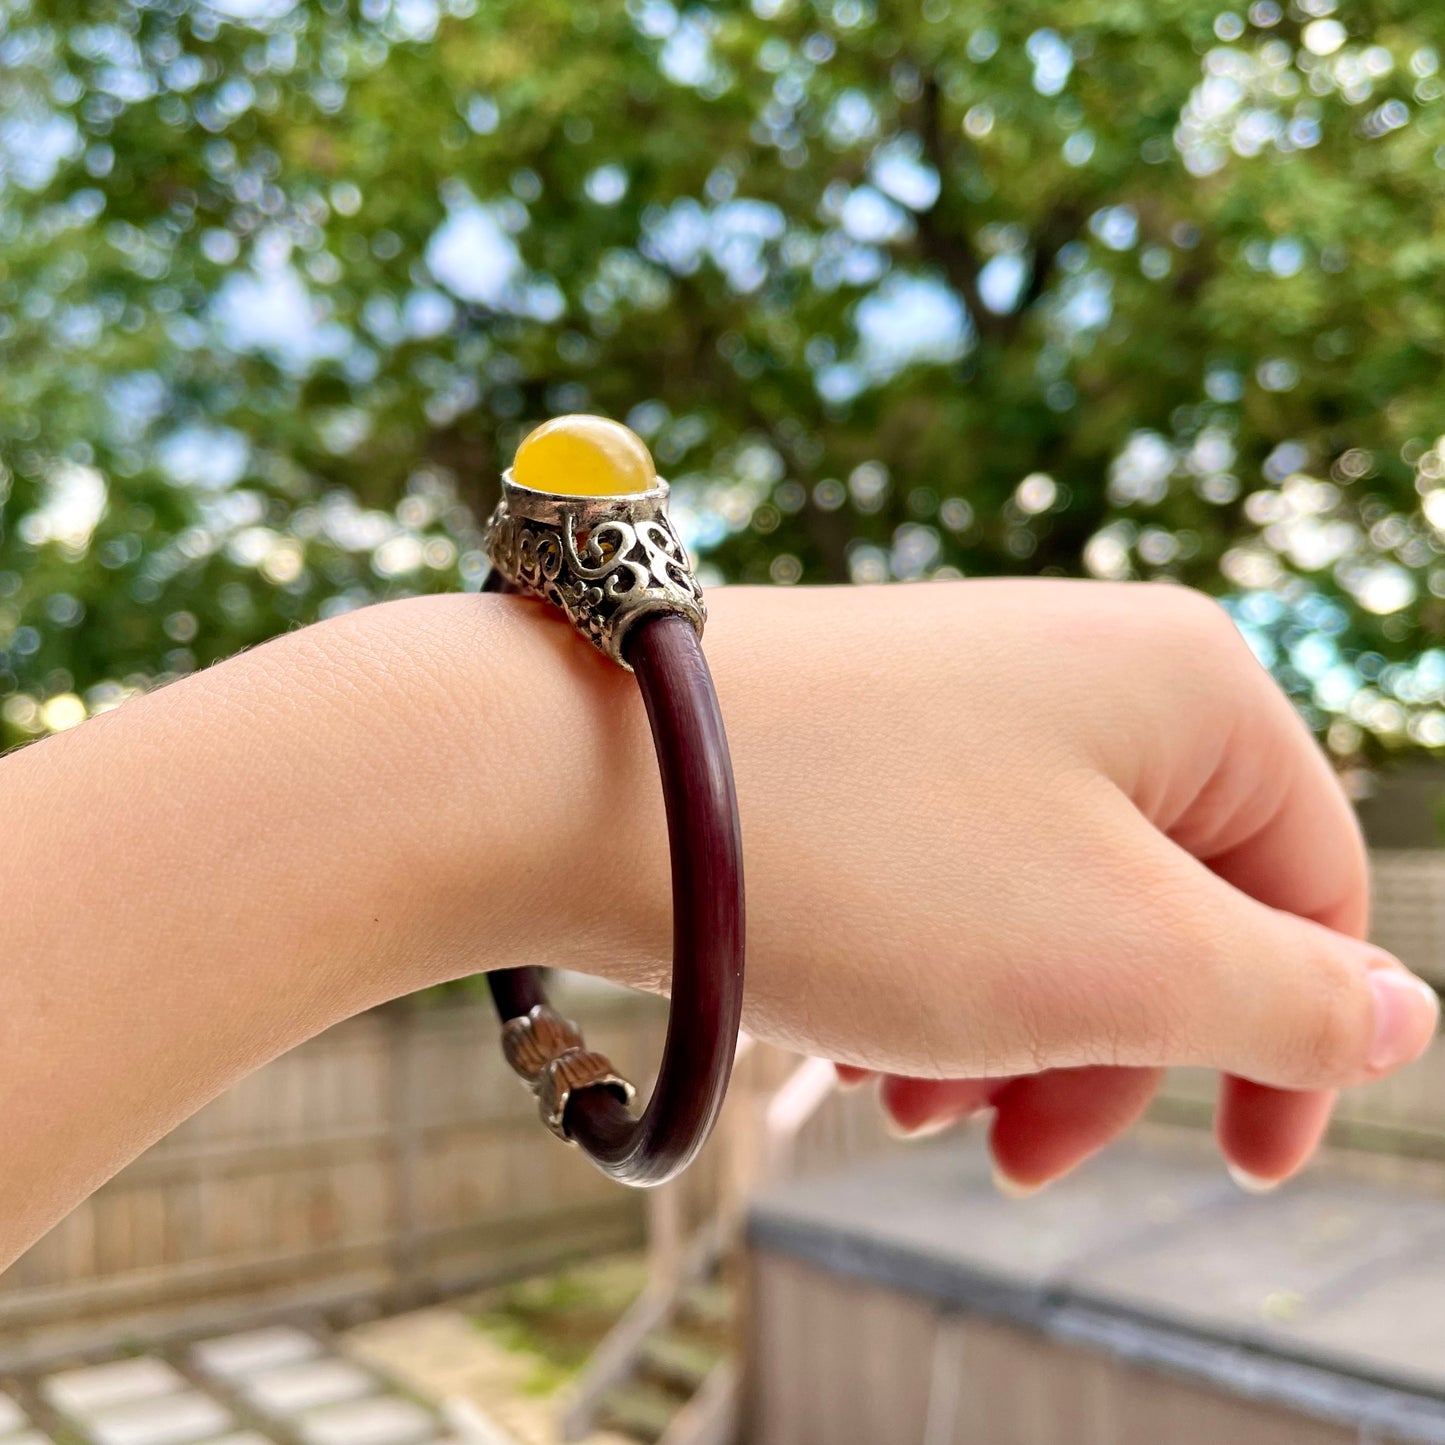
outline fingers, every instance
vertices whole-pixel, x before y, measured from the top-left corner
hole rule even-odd
[[[991,1108],[999,1111],[991,1140],[1000,1190],[1012,1196],[1030,1193],[1066,1173],[1124,1132],[1147,1106],[1160,1078],[1160,1070],[1099,1067],[1053,1070],[1019,1079],[933,1080],[885,1074],[880,1081],[880,1102],[896,1131],[909,1139],[923,1139]],[[1215,1136],[1233,1177],[1248,1192],[1265,1192],[1304,1166],[1328,1125],[1334,1094],[1327,1091],[1283,1091],[1227,1076],[1222,1080]],[[846,1065],[835,1065],[847,1088],[876,1077],[871,1071]]]
[[[1089,736],[1083,764],[1054,790],[1048,819],[1035,827],[1036,851],[996,888],[1014,928],[1000,931],[991,960],[967,973],[966,1008],[922,1009],[916,1060],[894,1054],[894,1067],[1020,1072],[1112,1064],[1148,1069],[1173,1062],[1211,1065],[1234,1076],[1222,1085],[1217,1131],[1225,1158],[1253,1180],[1281,1179],[1304,1163],[1326,1126],[1333,1090],[1381,1077],[1420,1055],[1437,1030],[1438,1004],[1430,990],[1388,955],[1359,941],[1367,925],[1368,881],[1365,855],[1349,804],[1313,739],[1218,608],[1197,599],[1173,595],[1165,648],[1151,654],[1147,637],[1118,648],[1121,688],[1131,705]],[[1077,678],[1079,708],[1097,694],[1099,659],[1090,653]],[[906,1121],[915,1126],[969,1101],[947,1091]],[[901,1089],[895,1111],[929,1102],[917,1090]],[[1009,1135],[1007,1092],[998,1098],[1000,1138]],[[1046,896],[1049,914],[1037,927],[1029,908]],[[1022,876],[1033,889],[1006,892]]]
[[[1430,989],[1384,951],[1295,914],[1257,901],[1216,875],[1144,822],[1124,797],[1114,796],[1121,820],[1102,802],[1087,809],[1091,835],[1080,829],[1070,896],[1059,908],[1057,957],[1003,963],[986,1019],[990,1026],[989,1073],[1019,1073],[1096,1064],[1149,1067],[1185,1064],[1208,1066],[1278,1088],[1328,1090],[1379,1078],[1419,1056],[1433,1037],[1439,1007]],[[947,1061],[950,1038],[926,1016],[919,1016],[933,1056]]]
[[[1177,738],[1154,753],[1152,767],[1132,778],[1124,790],[1151,824],[1179,847],[1255,900],[1359,937],[1366,931],[1369,902],[1368,862],[1359,826],[1340,782],[1292,705],[1256,660],[1220,610],[1205,603],[1207,616],[1218,618],[1218,639],[1204,640],[1187,665],[1213,677],[1216,703],[1176,719]]]
[[[834,1063],[840,1085],[846,1089],[857,1088],[875,1078],[880,1078],[879,1101],[896,1133],[907,1138],[919,1138],[939,1132],[955,1122],[992,1106],[998,1094],[1012,1081],[1008,1078],[982,1079],[926,1079],[894,1074],[877,1075],[873,1070],[840,1063]]]
[[[997,1111],[989,1137],[1000,1191],[1015,1197],[1032,1192],[1074,1168],[1132,1126],[1147,1108],[1160,1080],[1161,1070],[1142,1068],[1085,1067],[1050,1071],[1013,1080],[997,1099]]]
[[[1335,1094],[1329,1091],[1282,1091],[1229,1076],[1222,1078],[1215,1127],[1217,1143],[1237,1183],[1248,1192],[1264,1192],[1299,1170],[1310,1158],[1327,1128]]]
[[[1028,1026],[1027,1044],[1036,1066],[1193,1064],[1215,1067],[1255,1082],[1288,1089],[1333,1089],[1381,1077],[1419,1056],[1433,1037],[1439,1008],[1431,990],[1384,951],[1286,908],[1258,900],[1193,857],[1147,821],[1124,795],[1083,799],[1074,872],[1076,910],[1058,925],[1071,945],[1068,963],[1013,968],[1001,1018]],[[1002,1071],[1018,1072],[1018,1039],[998,1049]]]
[[[1357,821],[1335,776],[1294,712],[1271,685],[1242,711],[1248,734],[1244,745],[1227,750],[1209,784],[1195,795],[1170,830],[1174,841],[1201,859],[1211,871],[1249,897],[1350,936],[1363,937],[1368,924],[1368,875],[1366,855]],[[1269,1188],[1305,1166],[1326,1131],[1335,1096],[1334,1090],[1284,1091],[1228,1075],[1221,1081],[1215,1129],[1218,1145],[1237,1182],[1251,1192]]]
[[[910,1138],[924,1138],[960,1120],[991,1109],[996,1112],[989,1139],[998,1187],[1011,1198],[1028,1194],[1069,1171],[1116,1138],[1138,1119],[1158,1086],[1159,1070],[1086,1067],[1051,1071],[1021,1078],[936,1080],[884,1075],[880,1087],[881,1104],[898,1132]],[[840,1066],[851,1074],[866,1075],[866,1071]]]
[[[1012,1083],[1008,1078],[988,1079],[936,1080],[887,1075],[883,1079],[880,1090],[880,1102],[899,1133],[915,1138],[937,1132],[957,1121],[994,1106],[998,1097]]]
[[[1011,975],[1008,1016],[1029,1026],[1026,1048],[1015,1045],[1005,1068],[1033,1072],[1028,1060],[1063,1062],[1059,1077],[1088,1079],[1095,1060],[1149,1070],[1172,1062],[1210,1065],[1237,1076],[1223,1090],[1218,1132],[1225,1158],[1244,1174],[1264,1182],[1282,1179],[1305,1162],[1327,1122],[1331,1089],[1383,1075],[1421,1054],[1434,1035],[1439,1008],[1432,992],[1387,954],[1365,943],[1246,895],[1151,829],[1130,809],[1136,823],[1132,843],[1112,860],[1127,886],[1117,893],[1117,948],[1111,959],[1089,958],[1066,966],[1038,967]],[[1001,1141],[1012,1139],[1011,1108],[1027,1119],[1034,1086],[1020,1084],[1017,1094],[981,1095],[977,1084],[937,1084],[917,1080],[885,1084],[884,1099],[900,1128],[914,1132],[996,1103]],[[1110,1136],[1117,1094],[1113,1081],[1096,1123],[1083,1127],[1092,1105],[1086,1097],[1067,1101],[1071,1126],[1062,1145],[1054,1132],[1024,1178],[1029,1184],[1069,1167]]]
[[[1177,981],[1167,1005],[1177,1015],[1170,1029],[1179,1045],[1157,1062],[1207,1063],[1254,1082],[1287,1089],[1331,1089],[1380,1077],[1419,1057],[1434,1036],[1440,1010],[1432,990],[1384,951],[1293,913],[1261,903],[1173,849],[1175,860],[1160,859],[1154,877],[1163,882],[1168,905],[1160,914],[1161,947],[1171,952]],[[1172,847],[1160,838],[1159,849]]]
[[[1337,778],[1295,711],[1249,655],[1232,627],[1204,618],[1203,656],[1235,675],[1235,685],[1216,689],[1222,716],[1209,717],[1192,750],[1196,757],[1213,759],[1207,771],[1193,775],[1186,765],[1172,769],[1172,786],[1155,787],[1147,814],[1173,841],[1246,897],[1349,936],[1363,937],[1368,923],[1368,864],[1358,824]],[[1250,1080],[1226,1077],[1222,1082],[1215,1131],[1220,1148],[1243,1187],[1267,1187],[1303,1167],[1327,1128],[1334,1091],[1280,1091]],[[1396,1056],[1409,1058],[1411,1027],[1397,1021],[1404,1044]],[[1426,999],[1412,1005],[1422,1021],[1432,1005]],[[1364,970],[1385,961],[1366,955]],[[1351,992],[1360,993],[1358,971]],[[1387,999],[1380,1008],[1394,1016]]]

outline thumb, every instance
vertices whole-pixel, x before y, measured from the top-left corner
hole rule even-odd
[[[1416,1059],[1428,1046],[1438,1025],[1439,1003],[1432,988],[1384,950],[1253,899],[1159,837],[1159,842],[1189,874],[1187,914],[1194,926],[1184,928],[1182,1044],[1192,1060],[1262,1083],[1289,1089],[1328,1089],[1378,1078]]]

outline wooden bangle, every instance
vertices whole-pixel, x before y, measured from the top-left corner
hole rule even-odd
[[[658,757],[670,840],[674,933],[670,1016],[656,1085],[640,1117],[630,1110],[632,1089],[603,1056],[586,1049],[579,1029],[550,1008],[536,968],[493,971],[487,978],[503,1024],[503,1046],[509,1061],[535,1092],[544,1120],[557,1135],[578,1146],[603,1171],[624,1184],[659,1185],[685,1168],[706,1142],[725,1097],[736,1047],[743,998],[744,898],[740,826],[731,763],[718,702],[699,640],[706,610],[683,548],[666,518],[666,482],[634,495],[576,498],[519,487],[508,475],[488,529],[487,548],[493,567],[482,590],[540,596],[562,609],[584,637],[637,676]]]

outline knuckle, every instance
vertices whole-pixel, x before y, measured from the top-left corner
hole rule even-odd
[[[1188,641],[1206,650],[1208,655],[1225,655],[1237,653],[1245,644],[1233,620],[1220,602],[1205,593],[1187,587],[1171,587],[1173,616],[1171,620],[1177,632],[1181,632]]]
[[[1201,592],[1182,587],[1172,587],[1172,612],[1166,620],[1167,665],[1179,685],[1204,689],[1204,697],[1213,695],[1238,702],[1242,697],[1258,701],[1260,684],[1268,678],[1232,617],[1217,600]]]
[[[1342,1083],[1358,1072],[1367,1051],[1368,1007],[1363,981],[1357,969],[1330,951],[1320,947],[1316,957],[1308,961],[1305,975],[1309,982],[1301,992],[1297,1012],[1297,1025],[1291,1032],[1294,1056],[1284,1061],[1292,1072],[1297,1070],[1303,1084]]]

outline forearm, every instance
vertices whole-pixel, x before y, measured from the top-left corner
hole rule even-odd
[[[722,590],[712,596],[706,643],[735,764],[746,854],[749,1029],[793,1047],[905,1075],[972,1078],[1058,1071],[998,1110],[1020,1139],[1056,1141],[1077,1066],[1126,1066],[1133,1091],[1031,1172],[1059,1172],[1142,1107],[1158,1065],[1206,1063],[1272,1089],[1225,1088],[1221,1141],[1243,1168],[1276,1179],[1300,1164],[1326,1118],[1320,1101],[1275,1091],[1331,1088],[1379,1076],[1420,1053],[1436,1026],[1433,997],[1393,961],[1356,941],[1368,898],[1363,853],[1346,800],[1298,720],[1219,610],[1180,588],[975,581],[914,587]],[[0,761],[0,1220],[0,1266],[96,1184],[231,1081],[341,1017],[426,984],[484,969],[541,962],[652,986],[666,981],[670,933],[668,854],[659,778],[634,680],[580,642],[551,609],[512,598],[471,596],[382,605],[296,633]]]
[[[0,761],[0,813],[6,833],[0,876],[0,1265],[128,1159],[241,1075],[342,1017],[426,984],[476,970],[521,962],[582,963],[586,920],[565,917],[555,881],[611,814],[653,807],[661,831],[655,775],[647,792],[645,721],[632,682],[530,606],[495,598],[445,597],[380,606],[285,637]]]

